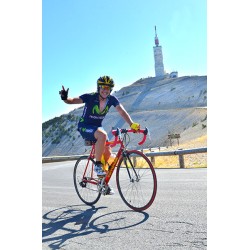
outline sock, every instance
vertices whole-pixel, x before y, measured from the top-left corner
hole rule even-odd
[[[96,165],[102,165],[101,161],[96,161]]]

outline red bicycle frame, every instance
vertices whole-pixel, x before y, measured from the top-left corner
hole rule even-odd
[[[118,143],[119,144],[121,145],[118,151],[114,160],[109,167],[108,171],[105,177],[105,182],[108,183],[118,162],[123,151],[125,147],[122,140],[121,139],[121,133],[125,132],[142,133],[144,134],[142,141],[139,142],[138,145],[142,145],[145,142],[147,134],[148,134],[148,129],[140,130],[136,131],[132,129],[126,130],[128,129],[119,129],[117,128],[116,130],[112,130],[112,134],[115,136],[115,140],[113,141],[107,141],[106,144],[107,145],[111,147],[115,147]],[[93,144],[91,150],[88,160],[91,159],[94,159],[95,157],[95,144]],[[87,166],[83,175],[84,176],[85,176],[88,165],[91,162],[89,161],[88,161]],[[91,176],[93,176],[93,167],[92,169]],[[95,184],[95,182],[89,181],[91,183]]]

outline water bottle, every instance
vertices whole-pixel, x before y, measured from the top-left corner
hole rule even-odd
[[[114,160],[116,156],[116,154],[112,153],[111,154],[108,160],[108,165],[110,166]]]

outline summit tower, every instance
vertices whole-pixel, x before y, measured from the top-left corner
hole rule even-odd
[[[156,78],[158,76],[163,76],[164,74],[164,68],[163,61],[162,48],[163,47],[159,46],[159,40],[157,36],[156,27],[155,25],[155,46],[153,47],[154,53],[155,69],[155,74]]]

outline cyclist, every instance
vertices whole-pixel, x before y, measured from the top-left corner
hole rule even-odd
[[[81,117],[78,124],[78,130],[83,138],[88,141],[92,141],[95,142],[95,150],[96,164],[94,169],[98,177],[102,177],[106,174],[103,169],[103,165],[101,161],[102,155],[104,155],[104,160],[107,162],[111,154],[111,149],[109,146],[105,146],[105,144],[108,139],[107,133],[102,126],[102,122],[109,110],[111,106],[114,106],[124,120],[128,123],[130,127],[136,131],[140,129],[140,124],[133,121],[123,106],[115,96],[111,95],[111,93],[115,85],[113,79],[109,76],[104,75],[97,79],[97,92],[89,94],[84,94],[78,97],[70,98],[68,95],[69,87],[66,91],[63,85],[62,89],[59,93],[63,101],[68,104],[76,104],[85,103],[82,116]]]

